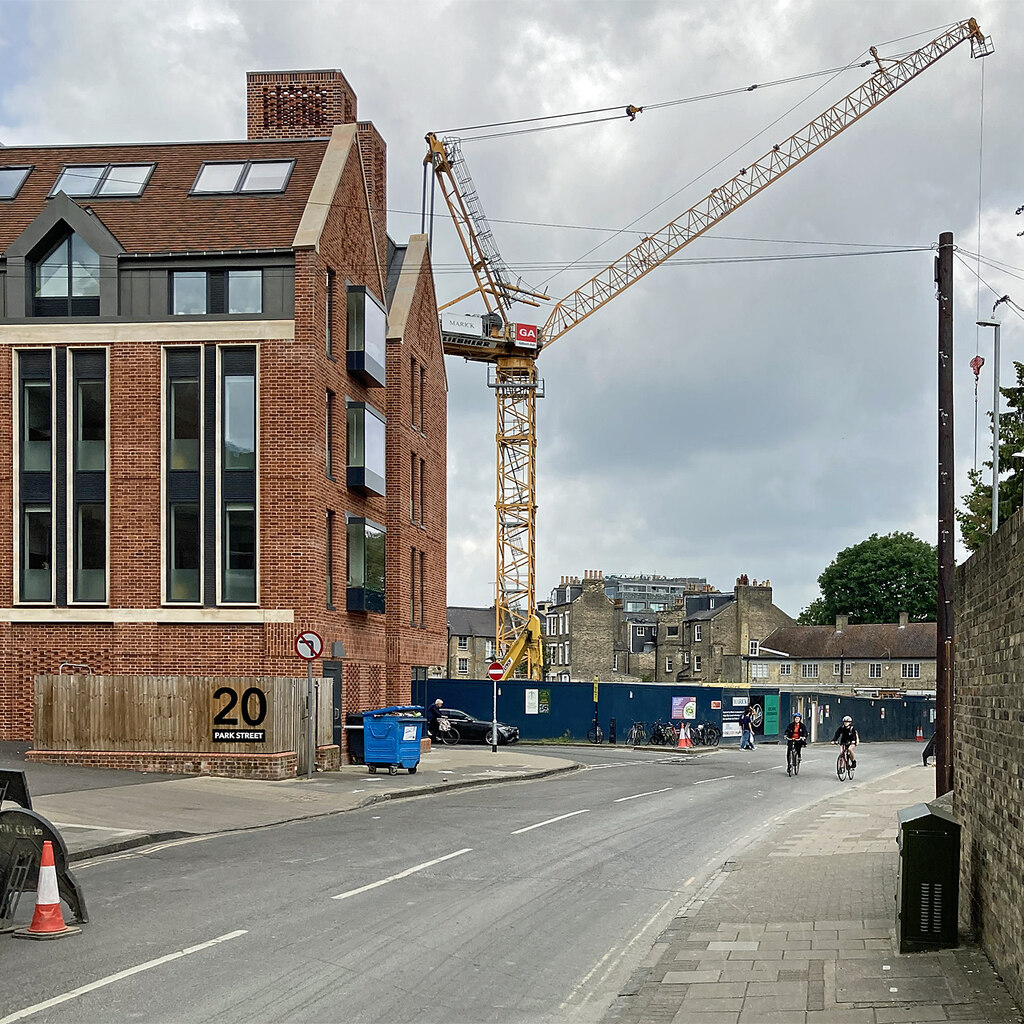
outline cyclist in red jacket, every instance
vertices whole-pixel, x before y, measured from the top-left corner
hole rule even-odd
[[[801,712],[795,712],[791,723],[786,727],[784,735],[787,740],[787,774],[791,774],[793,762],[800,759],[802,747],[806,744],[808,737],[807,727],[803,724]]]

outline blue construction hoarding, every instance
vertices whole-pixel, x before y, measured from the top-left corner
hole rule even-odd
[[[649,684],[599,681],[596,686],[598,721],[606,736],[610,735],[612,719],[620,742],[634,721],[710,722],[723,730],[723,742],[739,742],[739,716],[748,703],[754,707],[755,735],[767,742],[777,741],[796,710],[800,710],[817,741],[829,741],[846,713],[854,717],[863,741],[908,740],[927,739],[934,730],[935,698],[930,696],[872,697],[734,687],[707,687],[678,684]],[[594,720],[594,684],[581,682],[541,682],[510,680],[497,683],[497,718],[519,728],[521,740],[584,740]],[[491,720],[493,687],[491,680],[433,679],[412,681],[410,703],[425,705],[440,697],[447,706],[459,708],[476,717]]]

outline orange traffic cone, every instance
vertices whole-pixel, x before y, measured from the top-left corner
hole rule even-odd
[[[924,742],[923,730],[921,725],[918,725],[916,733],[916,742]]]
[[[52,939],[79,933],[82,929],[66,925],[63,919],[52,846],[51,841],[44,841],[40,864],[35,911],[29,928],[14,931],[15,937],[35,939]]]
[[[684,723],[680,728],[677,749],[682,749],[691,748],[692,744],[689,734],[689,726]]]

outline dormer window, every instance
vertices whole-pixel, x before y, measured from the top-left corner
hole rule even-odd
[[[38,316],[94,316],[99,314],[100,296],[100,257],[78,234],[68,233],[49,249],[44,256],[33,265],[33,315]]]
[[[192,194],[278,193],[285,190],[295,164],[295,160],[265,160],[257,161],[204,162],[191,190]]]

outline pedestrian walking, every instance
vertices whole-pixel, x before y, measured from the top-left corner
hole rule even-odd
[[[741,738],[740,749],[754,750],[753,735],[753,706],[749,704],[740,716]]]

